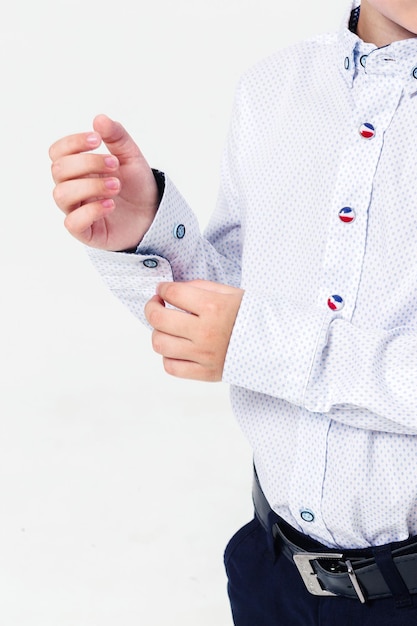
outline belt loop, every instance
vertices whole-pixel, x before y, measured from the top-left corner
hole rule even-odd
[[[384,579],[394,598],[396,608],[405,608],[412,605],[412,598],[406,585],[397,568],[392,555],[391,549],[389,545],[387,545],[374,547],[373,550],[375,561]]]

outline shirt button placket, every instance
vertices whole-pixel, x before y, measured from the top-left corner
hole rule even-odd
[[[346,206],[339,210],[338,217],[341,222],[345,224],[352,224],[356,219],[356,212],[352,207]],[[327,305],[332,311],[337,312],[342,310],[346,305],[344,298],[338,294],[334,294],[329,296],[327,301]],[[359,126],[359,133],[364,139],[369,140],[375,137],[376,131],[375,126],[369,122],[365,122]]]

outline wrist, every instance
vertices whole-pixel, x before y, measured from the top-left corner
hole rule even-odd
[[[157,202],[156,210],[157,210],[164,194],[165,188],[165,175],[162,171],[152,168],[152,172],[156,183],[158,195]],[[126,254],[135,254],[140,243],[139,240],[136,245],[133,247],[117,251]]]

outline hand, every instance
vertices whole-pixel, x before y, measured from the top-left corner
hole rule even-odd
[[[98,115],[93,122],[94,132],[75,134],[61,139],[52,145],[49,152],[52,163],[52,175],[56,185],[53,193],[56,204],[66,215],[65,226],[74,237],[90,246],[114,251],[132,248],[138,244],[152,223],[159,204],[158,190],[152,171],[136,144],[121,125],[104,115]],[[111,154],[99,154],[90,152],[99,147],[103,140]]]
[[[160,283],[157,288],[157,294],[146,305],[145,314],[148,321],[154,329],[152,339],[154,351],[163,356],[164,367],[167,373],[182,378],[213,382],[222,380],[225,359],[232,331],[244,292],[242,289],[207,281],[199,280],[183,283]],[[166,308],[165,302],[181,310]]]

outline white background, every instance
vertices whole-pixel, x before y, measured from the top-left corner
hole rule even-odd
[[[23,0],[5,5],[0,23],[1,240],[0,356],[1,360],[0,430],[0,626],[226,626],[231,624],[222,563],[223,549],[230,535],[251,517],[251,453],[231,414],[227,387],[169,379],[151,348],[148,333],[104,288],[81,246],[64,231],[61,213],[54,207],[47,147],[62,135],[90,129],[93,116],[102,111],[121,121],[135,137],[152,165],[167,171],[195,209],[203,228],[217,196],[218,171],[236,80],[248,66],[282,46],[315,33],[337,28],[346,5],[344,0],[161,0],[154,2],[139,0]]]

